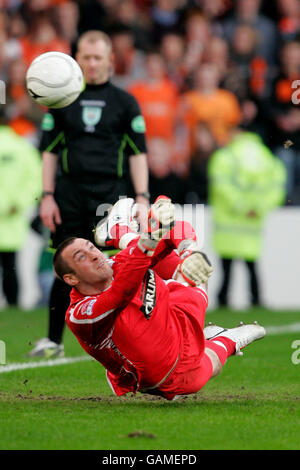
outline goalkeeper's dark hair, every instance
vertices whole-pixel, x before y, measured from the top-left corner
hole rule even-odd
[[[63,252],[67,246],[68,246],[74,242],[77,238],[78,237],[70,237],[65,240],[61,243],[59,245],[55,252],[53,259],[53,265],[54,271],[56,275],[60,280],[64,281],[63,276],[66,274],[75,274],[74,270],[73,270],[65,260],[63,256]]]

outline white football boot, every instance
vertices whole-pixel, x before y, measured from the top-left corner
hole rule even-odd
[[[222,332],[228,331],[226,330],[228,329],[216,325],[211,322],[209,322],[207,326],[203,329],[205,339],[208,340],[213,339],[214,337]]]
[[[138,227],[138,223],[135,217],[135,207],[136,205],[134,199],[130,198],[122,198],[113,205],[107,216],[98,223],[94,231],[94,239],[96,244],[101,247],[120,245],[115,247],[122,249],[125,248],[132,239],[137,237]],[[117,225],[124,228],[121,232],[123,234],[120,240],[115,240],[115,234],[113,234],[113,228]]]
[[[214,335],[214,338],[216,341],[218,337],[222,336],[230,339],[236,343],[235,350],[235,354],[240,356],[244,354],[241,350],[250,344],[254,341],[261,339],[267,334],[265,328],[260,325],[255,321],[253,324],[244,324],[242,321],[238,327],[224,330]]]

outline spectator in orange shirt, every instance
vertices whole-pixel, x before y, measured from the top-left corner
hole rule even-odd
[[[7,78],[6,109],[9,120],[9,124],[17,134],[21,135],[31,141],[32,144],[38,144],[38,130],[42,118],[44,114],[44,110],[40,105],[30,98],[26,90],[25,79],[27,67],[22,59],[16,59],[9,62],[7,70]]]
[[[242,117],[240,107],[237,99],[233,93],[224,89],[220,88],[220,83],[221,77],[218,69],[216,65],[208,63],[203,63],[194,75],[194,86],[192,90],[185,93],[182,99],[182,108],[185,122],[186,122],[190,132],[191,142],[191,153],[194,149],[194,140],[193,133],[196,123],[200,122],[204,123],[208,126],[217,142],[218,145],[224,145],[228,142],[230,135],[230,131],[240,123]]]
[[[46,52],[55,51],[63,52],[69,54],[70,52],[70,45],[68,41],[58,36],[55,23],[51,18],[50,12],[40,12],[36,13],[32,21],[28,35],[20,39],[20,43],[22,48],[22,54],[27,66],[39,55]]]
[[[146,137],[160,137],[164,138],[170,142],[173,142],[176,120],[176,113],[179,95],[176,87],[166,76],[166,69],[164,60],[160,54],[156,52],[149,52],[146,58],[146,74],[147,78],[132,85],[129,90],[136,98],[140,105],[146,124]]]
[[[161,184],[168,185],[169,190],[168,194],[172,194],[172,199],[176,202],[182,202],[183,195],[178,191],[173,192],[174,188],[184,184],[183,178],[185,177],[186,162],[186,156],[183,149],[178,147],[178,140],[182,140],[180,124],[178,121],[178,112],[179,94],[175,84],[166,76],[166,65],[163,56],[155,51],[147,53],[146,62],[146,73],[147,79],[137,82],[128,89],[135,97],[139,103],[146,123],[146,134],[147,144],[151,150],[149,150],[148,156],[150,179],[150,191],[155,200],[154,194],[159,195]]]

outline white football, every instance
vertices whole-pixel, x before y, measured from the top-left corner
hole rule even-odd
[[[67,106],[74,102],[82,91],[84,86],[84,80],[81,68],[75,60],[67,54],[53,51],[42,54],[35,58],[28,68],[26,76],[26,84],[28,92],[33,99],[42,105],[51,108],[62,108]]]

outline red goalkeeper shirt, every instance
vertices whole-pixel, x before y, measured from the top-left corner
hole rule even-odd
[[[185,286],[174,281],[165,281],[157,273],[170,278],[178,263],[178,256],[173,252],[163,259],[160,255],[153,258],[144,255],[133,241],[128,248],[115,256],[112,266],[114,279],[110,287],[98,295],[84,296],[74,289],[71,292],[71,303],[66,315],[66,323],[86,352],[106,367],[108,380],[114,392],[119,396],[129,392],[158,387],[172,372],[179,362],[185,342],[184,337],[187,327],[182,317],[188,316],[193,307],[199,309],[199,305],[193,305],[193,300],[187,300],[187,312],[180,300],[185,304],[187,294]],[[196,358],[204,348],[202,325],[192,319],[189,328],[193,330],[192,335],[196,335],[198,344],[195,353]],[[203,301],[203,319],[207,301],[206,296]]]

